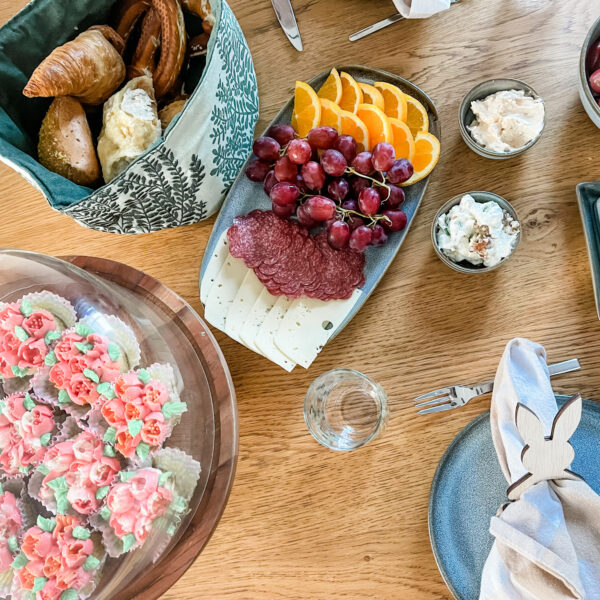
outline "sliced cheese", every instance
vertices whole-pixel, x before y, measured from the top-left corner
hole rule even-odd
[[[242,340],[240,335],[250,311],[261,294],[262,290],[267,290],[257,277],[252,269],[248,270],[226,316],[225,331],[231,338],[246,345],[252,350],[257,351],[255,344],[250,345]]]
[[[289,372],[295,367],[295,362],[292,361],[275,346],[274,339],[291,301],[284,296],[279,296],[277,300],[269,311],[259,329],[253,341],[261,353],[267,358],[280,366]]]
[[[262,353],[255,344],[255,339],[261,326],[269,312],[277,301],[277,297],[269,293],[266,287],[261,284],[262,288],[261,292],[252,306],[249,312],[246,316],[245,321],[239,334],[240,340],[243,343],[249,348],[262,355]]]
[[[210,324],[226,333],[226,318],[239,289],[245,277],[249,270],[245,265],[243,261],[232,256],[228,253],[220,269],[215,277],[205,304],[205,318]]]
[[[228,248],[227,230],[225,230],[218,241],[207,265],[200,284],[200,298],[202,303],[206,305],[207,299],[216,277],[229,253]]]
[[[346,318],[361,295],[360,289],[355,289],[351,297],[346,300],[333,300],[325,301],[309,298],[300,298],[293,301],[288,308],[275,335],[274,343],[277,348],[292,361],[304,367],[308,368],[326,343]]]

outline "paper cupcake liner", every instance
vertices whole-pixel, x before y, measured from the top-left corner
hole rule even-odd
[[[2,387],[5,397],[16,393],[23,393],[29,390],[32,384],[32,380],[35,375],[31,375],[24,377],[13,377],[2,380]]]
[[[34,310],[45,310],[49,312],[53,315],[61,322],[58,323],[61,331],[73,327],[77,320],[76,311],[69,301],[58,295],[48,291],[42,291],[28,294],[22,297],[20,301],[27,299]]]
[[[166,472],[171,472],[174,479],[175,487],[175,492],[189,502],[193,495],[201,472],[201,466],[199,462],[189,455],[177,448],[162,448],[155,453],[152,458],[152,466]]]

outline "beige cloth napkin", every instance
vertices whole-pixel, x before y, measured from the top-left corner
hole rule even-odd
[[[555,482],[540,482],[524,492],[520,499],[510,504],[491,519],[490,532],[496,539],[483,569],[480,596],[480,600],[529,600],[600,599],[600,497],[583,481],[562,480]],[[544,433],[548,437],[557,408],[548,373],[544,347],[525,339],[515,339],[508,343],[499,365],[495,380],[491,411],[491,427],[493,440],[502,470],[508,483],[513,483],[527,473],[521,462],[521,453],[524,443],[515,425],[516,403],[523,403],[536,414],[544,426]]]
[[[407,19],[416,18],[426,18],[444,10],[450,8],[450,0],[393,0],[398,11]]]

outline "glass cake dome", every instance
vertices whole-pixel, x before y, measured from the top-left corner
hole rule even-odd
[[[187,410],[165,443],[165,448],[179,448],[200,463],[200,476],[189,502],[189,510],[167,541],[157,538],[152,530],[143,546],[117,558],[108,558],[103,568],[100,581],[90,598],[106,600],[123,600],[138,597],[148,600],[159,597],[180,577],[208,541],[225,507],[234,476],[238,444],[238,430],[234,391],[227,365],[214,338],[205,324],[185,301],[156,280],[128,266],[108,260],[88,257],[68,257],[64,260],[26,251],[0,249],[0,303],[16,302],[26,294],[48,291],[67,299],[75,309],[78,319],[84,319],[96,332],[109,338],[113,324],[108,315],[115,315],[133,331],[141,351],[140,366],[168,363],[173,368],[181,401],[187,402]]]

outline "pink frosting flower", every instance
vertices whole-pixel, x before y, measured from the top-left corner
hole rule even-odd
[[[161,412],[155,412],[146,417],[140,433],[142,441],[154,447],[159,446],[165,439],[169,428]]]
[[[119,452],[128,458],[133,456],[136,448],[141,440],[141,435],[131,436],[126,426],[124,427],[117,432],[115,446]]]
[[[48,351],[48,347],[43,339],[29,338],[20,345],[17,354],[19,358],[18,366],[21,368],[26,368],[39,367],[43,365],[45,357]]]
[[[133,533],[138,543],[141,545],[143,544],[151,530],[153,522],[152,520],[144,516],[139,516],[136,521]]]
[[[163,404],[167,402],[169,394],[165,385],[161,381],[151,380],[145,387],[143,393],[143,401],[151,411],[160,411]]]
[[[120,463],[116,458],[106,457],[102,457],[101,459],[92,463],[89,474],[89,479],[97,488],[106,486],[111,484],[120,470]]]
[[[8,413],[8,417],[12,422],[16,422],[22,418],[26,414],[26,409],[24,405],[24,394],[12,394],[5,399],[7,409]]]
[[[135,510],[128,511],[130,512],[114,514],[110,517],[109,523],[118,537],[123,538],[124,536],[134,532],[135,525],[137,514]]]
[[[6,351],[11,353],[16,354],[21,343],[17,336],[11,331],[6,331],[3,336],[2,345],[2,349]]]
[[[144,406],[141,402],[127,402],[125,405],[124,413],[126,421],[144,419],[150,411],[148,407]]]
[[[81,373],[75,373],[72,376],[66,387],[69,396],[73,402],[81,406],[88,404],[93,405],[99,396],[95,388],[95,384],[84,375]]]
[[[50,551],[53,545],[52,534],[48,532],[42,531],[39,527],[35,526],[27,531],[24,537],[21,550],[30,561],[37,559],[43,560]]]
[[[91,514],[97,511],[99,507],[99,503],[95,496],[96,489],[95,488],[80,486],[71,486],[67,493],[67,499],[73,508],[80,514]]]
[[[71,539],[65,542],[61,550],[61,553],[66,565],[70,569],[76,569],[81,566],[82,566],[86,559],[94,550],[94,545],[91,539],[81,540],[71,538]]]
[[[21,425],[23,432],[34,438],[38,438],[47,433],[51,433],[54,428],[53,413],[50,407],[43,405],[36,405],[33,409],[24,414],[21,419]]]
[[[63,590],[57,587],[55,579],[49,579],[44,585],[44,586],[37,594],[37,599],[42,600],[59,600]]]
[[[113,515],[125,514],[133,508],[135,504],[135,499],[130,488],[130,486],[125,483],[117,483],[110,491],[107,497],[107,504]]]
[[[71,376],[72,372],[70,368],[68,363],[56,363],[50,370],[48,375],[50,380],[54,385],[60,389],[64,389]]]
[[[13,303],[5,306],[0,312],[0,327],[1,329],[13,331],[15,326],[20,326],[24,318],[19,308],[19,304]]]
[[[57,515],[55,519],[56,525],[52,533],[54,539],[56,539],[59,543],[63,543],[66,539],[70,539],[73,529],[79,524],[79,520],[76,516],[68,515]]]
[[[72,333],[65,334],[58,342],[54,348],[54,352],[57,358],[62,362],[68,362],[70,358],[80,355],[80,352],[75,345],[75,343],[79,343],[84,341],[84,338],[75,333],[71,332]]]
[[[151,495],[158,487],[159,478],[160,472],[155,469],[141,469],[128,482],[132,495],[138,502],[142,502],[148,499]]]
[[[101,408],[101,412],[106,421],[112,426],[116,426],[125,425],[124,406],[121,400],[116,398],[105,403]]]
[[[7,491],[0,495],[0,572],[5,571],[10,565],[13,559],[12,553],[9,549],[7,541],[10,537],[17,535],[23,523],[21,514],[17,506],[16,499],[12,492]]]
[[[93,433],[89,432],[83,432],[74,439],[72,449],[75,458],[84,462],[92,462],[94,450],[98,444],[97,443],[97,439]]]
[[[133,401],[141,396],[144,385],[139,379],[136,373],[132,372],[122,374],[115,382],[115,390],[118,396],[127,401]]]
[[[37,339],[43,339],[46,334],[50,331],[55,331],[57,328],[56,322],[53,315],[49,312],[45,310],[38,310],[33,312],[23,320],[22,326],[29,335]]]

